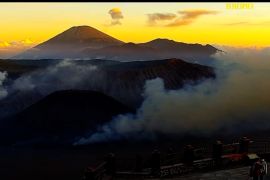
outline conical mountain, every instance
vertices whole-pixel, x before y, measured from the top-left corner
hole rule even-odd
[[[92,27],[88,26],[74,26],[50,39],[21,54],[18,55],[14,58],[23,59],[47,59],[52,58],[50,59],[67,58],[74,58],[79,57],[78,53],[82,50],[86,48],[94,49],[103,48],[109,46],[119,45],[123,44],[123,42],[108,35]]]

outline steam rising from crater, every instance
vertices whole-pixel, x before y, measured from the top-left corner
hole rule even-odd
[[[0,72],[0,100],[4,98],[8,95],[8,91],[6,89],[3,84],[5,80],[6,80],[8,75],[7,72]]]
[[[72,89],[83,89],[92,82],[94,82],[93,74],[98,71],[97,67],[93,65],[86,65],[88,66],[81,65],[77,65],[71,60],[66,59],[62,61],[55,65],[50,66],[44,70],[35,72],[28,75],[22,76],[14,81],[12,88],[13,90],[28,91],[35,90],[45,94],[55,91],[59,90]]]
[[[145,85],[144,98],[144,102],[135,115],[120,115],[114,118],[111,122],[100,127],[95,133],[88,137],[81,137],[74,145],[86,144],[111,140],[116,140],[126,138],[143,138],[154,137],[156,133],[175,134],[187,133],[209,135],[221,130],[225,133],[233,133],[237,131],[260,130],[270,128],[270,98],[269,94],[270,90],[270,48],[260,49],[245,49],[226,47],[220,47],[225,51],[215,55],[216,61],[215,66],[217,77],[215,80],[207,80],[195,86],[187,85],[183,88],[178,90],[165,90],[163,81],[159,78],[147,81]]]

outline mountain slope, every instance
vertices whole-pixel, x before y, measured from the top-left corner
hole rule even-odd
[[[215,78],[215,73],[213,68],[207,66],[196,64],[189,63],[184,61],[180,59],[167,59],[163,60],[141,61],[126,62],[114,65],[104,66],[100,69],[104,72],[104,77],[105,77],[101,86],[96,88],[100,91],[106,93],[124,103],[130,105],[134,107],[138,107],[142,101],[142,95],[146,81],[151,79],[160,78],[164,80],[164,84],[166,89],[177,89],[182,88],[184,84],[188,83],[195,84],[200,81],[204,79],[211,78]]]
[[[50,58],[54,59],[63,58],[72,58],[79,57],[78,52],[83,49],[88,48],[93,49],[102,48],[107,46],[118,45],[122,44],[123,42],[112,37],[92,27],[88,26],[74,26],[67,30],[44,42],[19,55],[14,57],[18,59],[46,59]]]
[[[99,92],[80,90],[66,90],[55,92],[49,95],[25,109],[25,110],[8,119],[8,122],[13,122],[8,125],[8,129],[12,128],[14,130],[10,136],[14,140],[25,140],[34,139],[40,137],[46,137],[50,138],[55,137],[61,138],[70,137],[74,137],[78,135],[81,135],[95,129],[97,126],[109,121],[115,116],[119,114],[132,113],[134,111],[116,100]]]
[[[123,42],[112,37],[92,27],[88,26],[74,26],[58,35],[52,38],[47,41],[36,46],[36,48],[52,48],[49,46],[58,46],[58,45],[70,47],[81,48],[87,47],[98,48],[107,46],[112,45],[122,44]]]

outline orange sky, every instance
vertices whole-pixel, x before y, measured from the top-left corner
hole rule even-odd
[[[31,47],[52,37],[73,26],[84,25],[88,25],[96,28],[114,37],[126,42],[145,42],[157,38],[166,38],[189,43],[215,44],[232,46],[267,47],[270,43],[270,38],[268,38],[270,30],[270,3],[252,3],[252,8],[246,9],[228,9],[228,3],[1,3],[0,10],[1,23],[0,42],[0,57],[7,56]]]

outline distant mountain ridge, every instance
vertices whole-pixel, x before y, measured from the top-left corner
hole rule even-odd
[[[209,60],[210,56],[216,53],[219,50],[208,44],[207,45],[195,44],[189,44],[181,42],[177,42],[172,40],[159,38],[148,42],[135,44],[131,42],[126,43],[104,33],[96,29],[89,26],[75,26],[40,44],[14,57],[16,59],[57,59],[61,58],[92,59],[105,59],[121,61],[148,60],[152,60],[174,58],[179,58],[191,62],[202,62],[204,65],[206,60]]]

